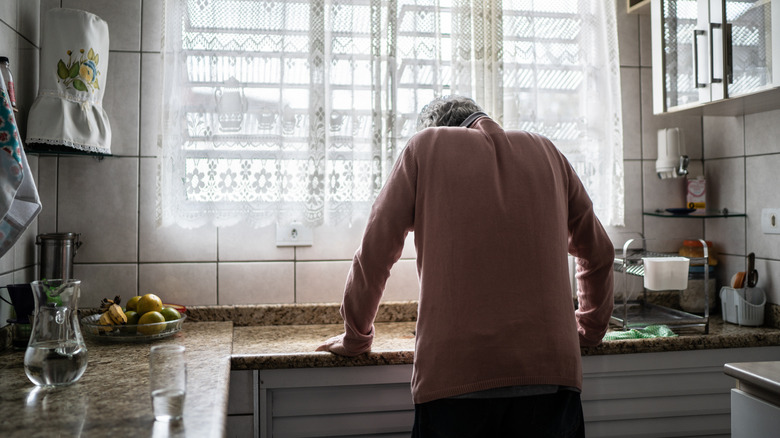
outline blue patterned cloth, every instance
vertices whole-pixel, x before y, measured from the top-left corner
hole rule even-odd
[[[16,243],[20,236],[38,215],[41,209],[38,193],[24,151],[13,111],[5,84],[0,79],[0,258]]]

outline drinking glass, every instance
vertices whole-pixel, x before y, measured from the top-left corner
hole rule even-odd
[[[166,344],[153,346],[150,351],[150,390],[155,420],[167,422],[182,420],[184,404],[186,392],[186,368],[185,347],[181,345]]]

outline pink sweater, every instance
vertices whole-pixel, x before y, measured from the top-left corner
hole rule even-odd
[[[400,257],[407,232],[414,231],[420,291],[412,391],[415,404],[490,388],[518,385],[553,384],[582,388],[580,347],[600,344],[611,316],[614,247],[594,213],[588,195],[565,157],[545,137],[521,131],[505,131],[490,118],[482,117],[469,128],[457,127],[427,128],[414,136],[402,153],[374,205],[347,281],[341,311],[345,324],[344,348],[354,355],[370,350],[374,332],[373,322],[391,267]],[[568,278],[567,252],[578,257],[578,310],[574,309]]]

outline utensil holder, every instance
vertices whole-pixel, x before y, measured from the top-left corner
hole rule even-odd
[[[737,289],[729,287],[722,287],[720,291],[720,295],[722,310],[722,316],[725,321],[730,323],[747,326],[759,326],[763,324],[764,320],[764,309],[766,302],[766,295],[762,288],[741,288]]]

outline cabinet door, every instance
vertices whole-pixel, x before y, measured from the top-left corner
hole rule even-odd
[[[711,101],[711,71],[708,67],[711,54],[710,47],[710,18],[709,4],[707,0],[654,0],[651,4],[651,18],[652,30],[654,109],[656,114],[682,107],[694,106]]]
[[[725,24],[723,34],[725,51],[724,62],[727,97],[734,97],[755,92],[773,86],[773,62],[777,62],[771,51],[779,41],[772,31],[772,14],[779,15],[780,2],[772,0],[709,0],[718,6],[714,9],[721,15]]]

